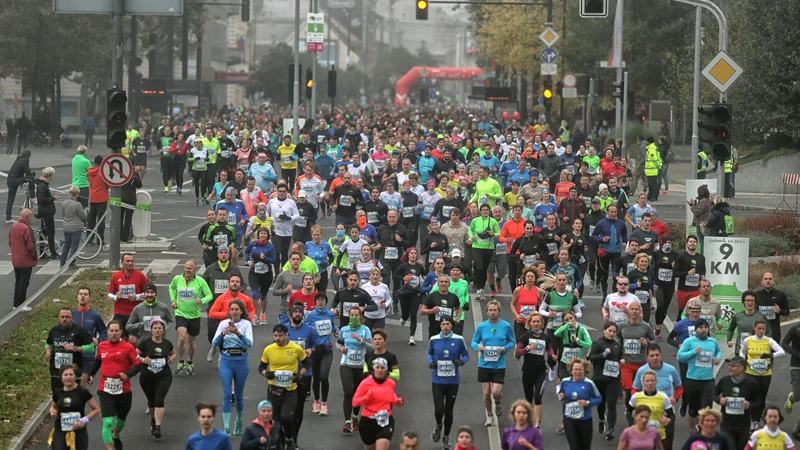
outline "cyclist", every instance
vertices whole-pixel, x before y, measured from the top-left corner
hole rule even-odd
[[[451,316],[444,315],[439,319],[440,333],[430,337],[428,351],[428,360],[429,366],[432,371],[432,387],[435,413],[436,427],[432,435],[433,442],[439,442],[441,437],[443,450],[450,450],[450,433],[453,422],[453,413],[460,382],[459,367],[465,365],[469,360],[469,355],[467,347],[462,337],[453,333],[453,322]]]
[[[140,385],[147,398],[147,405],[151,415],[151,435],[157,439],[162,437],[161,427],[165,413],[164,401],[172,383],[172,374],[169,366],[174,362],[175,352],[173,344],[164,337],[166,322],[157,316],[149,320],[147,327],[150,331],[150,335],[140,339],[138,346],[139,358],[144,366],[140,376]]]

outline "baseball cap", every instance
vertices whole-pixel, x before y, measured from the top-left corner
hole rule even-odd
[[[599,205],[601,203],[599,199],[595,197],[591,201],[592,204],[597,204]]]
[[[462,257],[461,251],[458,249],[456,249],[451,252],[451,258]]]
[[[608,187],[605,183],[601,183],[598,187],[598,190],[601,191],[605,189],[608,189]]]
[[[305,190],[300,190],[297,195],[298,197],[307,198],[308,194],[307,193]]]
[[[745,359],[740,356],[733,356],[728,362],[729,365],[734,365],[734,364],[742,366],[746,366],[746,364]]]

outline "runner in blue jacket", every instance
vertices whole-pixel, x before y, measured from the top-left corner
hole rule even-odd
[[[440,438],[443,439],[443,448],[449,448],[449,436],[453,421],[453,412],[460,382],[459,367],[469,362],[469,355],[467,347],[462,337],[452,332],[453,323],[451,317],[443,315],[440,319],[441,333],[430,338],[428,353],[428,362],[432,372],[432,386],[435,414],[436,426],[432,436],[433,442],[439,442]],[[444,437],[442,437],[442,429],[444,425]]]

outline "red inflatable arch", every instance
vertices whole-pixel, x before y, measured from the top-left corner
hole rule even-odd
[[[409,90],[412,85],[423,78],[441,80],[470,80],[475,79],[482,74],[482,69],[478,68],[453,68],[431,67],[415,66],[409,70],[406,74],[397,81],[396,85],[395,104],[398,106],[405,106],[409,104]]]

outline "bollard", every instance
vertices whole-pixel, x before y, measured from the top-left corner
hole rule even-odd
[[[150,236],[151,228],[151,213],[152,197],[146,190],[137,190],[136,197],[137,204],[133,214],[132,222],[133,242],[146,242]]]

